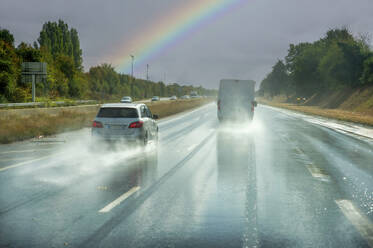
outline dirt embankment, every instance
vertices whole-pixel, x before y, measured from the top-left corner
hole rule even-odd
[[[99,105],[92,105],[88,106],[63,107],[55,108],[40,108],[24,109],[2,110],[0,112],[0,143],[7,143],[24,140],[40,136],[40,135],[45,136],[78,129],[91,126],[92,121],[97,113]],[[178,113],[204,105],[212,101],[210,98],[201,98],[199,99],[169,101],[163,101],[146,103],[154,114],[158,114],[160,118],[166,117]]]
[[[285,96],[279,96],[272,98],[267,98],[259,97],[257,98],[260,103],[282,108],[284,108],[301,112],[308,114],[317,115],[330,118],[373,126],[373,87],[363,87],[365,88],[353,89],[346,89],[329,92],[318,93],[307,99],[302,99],[297,103],[289,103]]]

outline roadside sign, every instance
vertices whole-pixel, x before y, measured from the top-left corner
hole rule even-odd
[[[27,83],[32,82],[32,101],[35,102],[35,83],[38,82],[43,82],[46,80],[47,72],[47,64],[43,62],[23,62],[21,66],[22,66],[22,82]]]
[[[26,62],[22,63],[22,74],[26,74],[25,75],[29,74],[33,75],[32,74],[46,75],[47,73],[47,64],[43,62]]]

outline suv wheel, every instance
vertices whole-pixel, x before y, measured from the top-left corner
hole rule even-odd
[[[146,133],[143,140],[143,146],[146,146],[148,143],[148,133]]]

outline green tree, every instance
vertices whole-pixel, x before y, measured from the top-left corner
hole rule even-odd
[[[55,64],[55,65],[69,80],[73,79],[75,73],[74,62],[72,58],[68,56],[61,54],[59,54],[56,59]]]
[[[75,68],[76,70],[81,71],[82,69],[82,51],[80,48],[80,43],[77,31],[73,28],[69,30],[68,25],[61,20],[59,20],[58,23],[54,22],[48,22],[44,24],[39,36],[38,40],[40,47],[44,47],[47,52],[51,54],[53,58],[57,58],[58,55],[65,55],[70,57],[73,59]]]
[[[370,56],[364,61],[363,66],[363,70],[361,78],[360,77],[361,84],[366,85],[373,85],[373,54]]]
[[[95,67],[91,67],[89,73],[89,79],[91,83],[91,91],[97,96],[99,95],[104,98],[110,98],[111,95],[120,95],[121,92],[119,92],[120,86],[120,79],[119,75],[111,65],[107,64],[103,64]]]
[[[71,28],[70,32],[73,51],[73,55],[75,67],[77,70],[81,71],[83,70],[82,61],[82,51],[80,47],[80,43],[77,30],[73,28]]]
[[[20,75],[20,71],[19,60],[15,51],[14,47],[9,43],[4,41],[5,40],[0,40],[0,101],[11,101],[17,99],[16,95],[17,89],[17,81]]]
[[[14,46],[14,36],[8,31],[10,30],[5,29],[1,29],[0,27],[0,40],[4,41],[4,42],[9,44],[10,46]]]
[[[316,93],[346,87],[357,87],[363,84],[367,84],[371,82],[371,73],[372,53],[369,47],[366,36],[360,36],[360,38],[355,38],[347,28],[330,29],[322,38],[312,43],[300,43],[296,45],[291,44],[285,59],[288,76],[287,81],[279,78],[286,78],[282,63],[277,63],[262,82],[260,92],[262,95],[266,92],[273,96],[284,92],[290,94],[294,91],[298,97],[304,96],[308,97]],[[289,83],[277,83],[285,81]]]
[[[32,46],[27,44],[23,42],[21,42],[18,46],[16,50],[17,55],[19,56],[23,63],[24,62],[40,62],[42,58],[41,50],[33,48]]]
[[[265,78],[261,83],[260,89],[262,95],[266,93],[270,95],[272,97],[276,95],[282,94],[286,94],[288,97],[291,92],[291,90],[290,79],[286,67],[282,60],[278,60],[278,61],[272,68],[272,70]]]
[[[308,97],[317,92],[322,88],[322,83],[320,74],[318,68],[319,63],[322,56],[323,50],[322,44],[318,43],[314,44],[306,43],[302,43],[295,46],[290,44],[289,52],[285,59],[286,61],[286,65],[289,71],[292,82],[294,82],[294,87],[295,93],[299,96],[304,96]]]

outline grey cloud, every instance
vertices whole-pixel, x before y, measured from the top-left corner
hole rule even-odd
[[[166,82],[191,83],[208,87],[215,88],[221,78],[249,78],[260,82],[275,62],[285,56],[290,43],[318,40],[329,28],[348,26],[355,34],[368,32],[372,33],[373,21],[373,2],[369,0],[316,0],[312,1],[298,0],[249,0],[239,7],[205,23],[183,37],[176,43],[166,49],[159,55],[144,62],[150,64],[150,74],[153,80],[163,80],[166,74]],[[9,29],[15,36],[17,42],[24,41],[31,43],[36,40],[43,23],[47,21],[55,21],[60,18],[79,31],[84,59],[85,68],[105,62],[105,59],[116,53],[116,49],[129,41],[140,31],[152,25],[157,18],[167,16],[180,4],[184,4],[186,0],[113,0],[109,1],[93,0],[67,1],[57,0],[2,0],[0,11],[0,26]],[[145,77],[145,64],[137,64],[135,70],[137,76]]]

